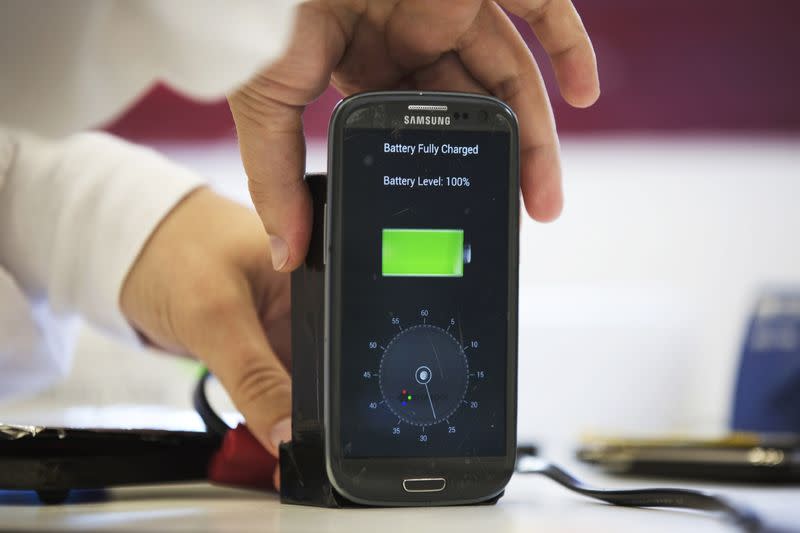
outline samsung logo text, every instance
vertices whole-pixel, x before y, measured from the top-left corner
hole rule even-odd
[[[404,125],[413,125],[436,126],[449,126],[451,123],[451,117],[449,116],[414,115],[405,115],[403,119]]]

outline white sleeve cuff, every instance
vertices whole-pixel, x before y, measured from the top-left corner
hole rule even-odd
[[[5,225],[0,245],[0,260],[30,297],[46,297],[54,313],[60,315],[78,313],[105,331],[131,339],[137,338],[121,311],[119,303],[121,289],[129,271],[157,225],[188,193],[203,184],[203,180],[192,172],[174,163],[152,150],[135,146],[105,134],[84,132],[59,142],[52,142],[21,134],[17,138],[17,147],[0,203],[0,225]]]
[[[129,272],[156,227],[185,196],[204,182],[195,174],[150,150],[125,144],[104,135],[90,134],[106,150],[117,153],[119,160],[116,170],[105,183],[91,185],[82,197],[75,197],[75,208],[69,216],[72,228],[63,226],[58,230],[64,237],[56,240],[56,260],[74,273],[73,280],[55,273],[50,298],[54,311],[70,307],[80,310],[85,318],[106,331],[132,339],[137,337],[120,310],[121,290]],[[91,221],[83,220],[84,214],[81,205],[85,202],[92,204],[84,206],[93,211]],[[75,228],[87,228],[87,240],[73,233]],[[78,247],[74,248],[76,239],[82,241]]]

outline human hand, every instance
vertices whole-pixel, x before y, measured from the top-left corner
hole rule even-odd
[[[527,20],[549,56],[564,100],[576,107],[590,107],[600,95],[597,67],[591,43],[571,0],[313,0],[300,5],[289,47],[282,57],[229,97],[252,198],[271,240],[274,268],[289,272],[301,264],[306,255],[311,223],[311,203],[307,189],[301,186],[305,163],[305,146],[301,116],[304,108],[332,84],[345,95],[368,90],[395,89],[466,91],[491,94],[507,102],[516,111],[520,124],[521,186],[526,209],[533,218],[545,222],[557,217],[563,207],[559,147],[553,116],[540,71],[523,40],[501,7]]]
[[[290,366],[290,292],[289,275],[275,272],[271,265],[270,252],[261,221],[252,210],[225,199],[207,189],[199,189],[178,204],[154,231],[128,275],[121,293],[121,308],[127,319],[150,343],[167,351],[194,356],[203,362],[220,381],[246,420],[249,429],[267,450],[277,458],[279,442],[290,440],[291,384],[287,370]]]

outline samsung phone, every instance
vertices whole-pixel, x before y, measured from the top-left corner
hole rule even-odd
[[[335,110],[330,124],[326,244],[325,421],[326,469],[334,487],[353,502],[371,505],[440,505],[487,501],[501,494],[512,473],[515,461],[516,414],[519,187],[518,127],[514,113],[503,102],[483,95],[425,92],[382,92],[361,94],[343,100]]]

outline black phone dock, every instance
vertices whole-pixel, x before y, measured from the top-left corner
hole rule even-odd
[[[341,507],[353,504],[336,492],[328,478],[325,465],[324,426],[324,307],[325,270],[324,259],[324,214],[327,180],[324,174],[306,175],[306,181],[311,193],[314,216],[308,254],[304,264],[292,273],[291,283],[292,329],[292,441],[280,445],[279,461],[281,473],[281,502],[288,503],[328,507]]]
[[[279,458],[281,477],[281,499],[283,503],[337,508],[359,506],[337,492],[328,478],[325,463],[324,422],[324,300],[325,296],[324,217],[327,192],[327,176],[323,174],[308,174],[305,179],[311,193],[314,217],[308,254],[305,263],[292,273],[291,284],[292,328],[292,350],[293,354],[292,371],[292,442],[281,443]],[[480,504],[494,504],[502,494]]]

